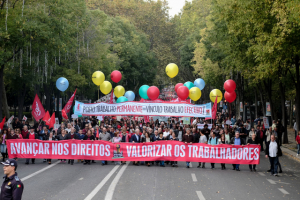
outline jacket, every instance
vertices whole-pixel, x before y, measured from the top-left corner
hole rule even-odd
[[[95,140],[95,139],[94,135],[91,135],[90,138],[90,140]],[[85,137],[84,136],[83,140],[88,140],[88,136],[86,134]]]
[[[79,137],[78,134],[74,133],[73,136],[74,134],[74,138],[72,139],[77,139],[78,141]],[[71,140],[71,133],[68,133],[68,136]]]
[[[245,142],[243,138],[240,138],[240,142],[241,144],[239,145],[245,145]],[[235,144],[235,138],[236,137],[232,138],[230,144]]]
[[[29,139],[29,135],[30,133],[31,132],[27,133],[26,137],[23,139]],[[38,139],[38,134],[36,133],[34,133],[35,137],[35,139]]]
[[[141,141],[141,137],[138,135],[135,134],[131,136],[131,138],[130,142],[140,143]],[[138,140],[137,138],[138,136]]]
[[[193,134],[194,140],[193,142],[195,143],[199,143],[200,134],[196,132],[196,133]]]
[[[190,135],[185,134],[184,136],[183,134],[182,141],[183,142],[191,143],[192,142],[193,144],[194,140],[194,136],[190,134]]]
[[[69,140],[70,139],[68,134],[65,134],[65,136],[62,136],[61,134],[57,136],[56,139],[59,140]]]
[[[146,142],[146,137],[142,137],[141,140],[142,144],[144,142]],[[153,142],[153,138],[150,137],[150,142]]]
[[[260,130],[256,130],[256,137],[258,141],[264,141],[265,139],[265,134],[266,134],[264,130],[263,133],[263,137],[261,138]]]

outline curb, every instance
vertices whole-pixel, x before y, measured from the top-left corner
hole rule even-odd
[[[281,147],[283,154],[298,162],[300,162],[300,157],[298,157],[296,156],[296,152],[294,152],[286,148],[281,146]]]

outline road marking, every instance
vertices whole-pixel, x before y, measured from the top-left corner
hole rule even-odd
[[[276,184],[276,182],[270,179],[267,179],[267,181],[268,181],[272,184]]]
[[[196,191],[197,195],[199,199],[200,200],[206,200],[201,191]]]
[[[266,176],[264,173],[260,172],[257,173],[262,176]]]
[[[113,199],[114,189],[115,191],[116,186],[120,179],[122,175],[126,169],[129,163],[128,161],[127,164],[123,166],[113,180],[108,189],[105,197],[105,200],[109,200]]]
[[[77,179],[79,180],[83,180],[83,176],[82,178]]]
[[[295,174],[293,174],[295,175],[293,176],[300,177],[299,175]]]
[[[192,168],[192,163],[190,162],[189,166]]]
[[[282,192],[284,194],[289,194],[286,190],[282,188],[278,188],[278,190]]]
[[[194,173],[192,173],[191,176],[192,176],[192,180],[195,182],[197,182],[197,179]]]
[[[91,200],[105,184],[115,172],[119,167],[119,165],[118,165],[114,167],[110,172],[96,187],[84,200]]]
[[[29,175],[23,178],[21,178],[21,181],[24,181],[32,177],[45,171],[53,167],[59,163],[61,162],[59,161],[56,162],[38,171],[36,171],[36,172]]]

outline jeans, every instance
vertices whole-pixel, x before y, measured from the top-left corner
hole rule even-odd
[[[278,172],[277,173],[278,165],[278,157],[269,157],[269,159],[271,166],[271,174],[277,174]]]
[[[186,166],[189,166],[189,163],[191,162],[186,162]]]
[[[239,169],[240,164],[232,164],[234,169]]]
[[[297,136],[297,131],[295,131],[295,140]]]
[[[5,144],[1,144],[0,146],[1,150],[1,153],[6,153],[7,146]]]
[[[43,136],[38,136],[39,140],[43,140]]]
[[[255,164],[253,165],[249,165],[249,169],[251,170],[253,169],[251,168],[256,169],[256,165]]]
[[[214,167],[215,163],[211,163],[211,168],[215,168],[215,165]]]
[[[300,150],[300,144],[297,144],[297,149],[298,147],[297,154],[299,154]]]

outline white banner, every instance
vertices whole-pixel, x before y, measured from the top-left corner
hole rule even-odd
[[[194,117],[201,117],[205,118],[207,117],[211,117],[211,105],[209,102],[208,104],[196,105],[184,103],[149,103],[131,102],[127,102],[114,104],[104,103],[84,104],[76,105],[80,103],[76,101],[75,108],[84,116],[94,116],[105,115],[103,116],[111,115],[118,116],[122,115],[139,116],[171,116]]]

